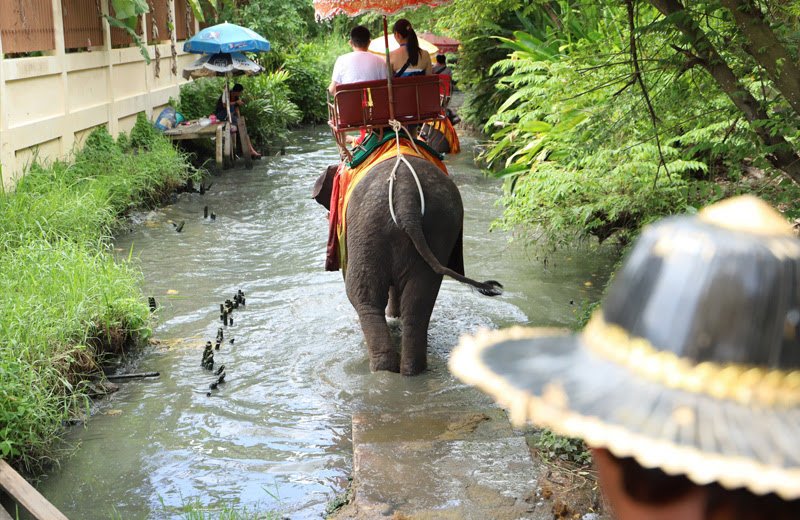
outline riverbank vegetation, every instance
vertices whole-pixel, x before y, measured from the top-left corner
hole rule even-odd
[[[140,273],[127,262],[113,259],[109,240],[128,210],[158,204],[197,173],[190,169],[186,158],[155,130],[141,113],[130,135],[121,134],[116,142],[102,126],[94,131],[72,161],[33,165],[11,193],[0,193],[0,304],[3,310],[0,321],[0,455],[23,469],[34,470],[53,457],[57,440],[72,412],[89,405],[83,381],[99,371],[105,355],[120,355],[137,340],[148,336],[150,310],[141,294]]]
[[[592,234],[602,241],[613,236],[625,243],[644,225],[664,215],[692,211],[722,198],[745,192],[758,194],[780,208],[789,219],[800,218],[798,160],[800,75],[797,63],[798,7],[783,3],[761,7],[742,1],[680,3],[656,0],[601,3],[580,0],[521,2],[463,0],[447,8],[439,26],[448,26],[465,43],[455,75],[464,89],[472,90],[464,115],[490,135],[494,146],[484,155],[496,176],[505,179],[504,215],[497,225],[517,231],[526,241],[551,249]]]

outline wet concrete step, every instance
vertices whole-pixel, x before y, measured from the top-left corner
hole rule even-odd
[[[498,519],[520,519],[541,520],[553,518],[552,505],[540,499],[537,493],[544,468],[533,463],[524,437],[515,436],[504,410],[493,408],[475,411],[434,410],[403,414],[364,413],[353,415],[354,472],[352,504],[338,513],[335,518],[454,519],[474,520]]]

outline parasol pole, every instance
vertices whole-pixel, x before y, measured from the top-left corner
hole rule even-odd
[[[385,57],[387,68],[387,82],[389,105],[389,116],[390,120],[394,120],[394,104],[392,84],[392,70],[390,60],[390,56],[386,15],[384,13],[383,18],[384,39],[385,53]]]
[[[229,78],[230,72],[227,72],[225,76],[226,77],[225,92],[227,103],[226,102],[227,118],[226,143],[225,153],[232,159],[233,155],[233,149],[231,135],[231,131],[232,119],[230,107],[231,103],[229,84]]]

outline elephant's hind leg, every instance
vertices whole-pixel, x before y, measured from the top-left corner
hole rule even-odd
[[[396,318],[400,317],[400,304],[399,299],[396,288],[392,285],[389,289],[389,300],[388,305],[386,311],[386,315],[391,318]]]
[[[442,275],[437,275],[431,271],[422,274],[407,283],[401,294],[401,316],[402,324],[401,363],[400,370],[401,374],[409,376],[417,375],[427,369],[427,349],[428,345],[427,336],[430,319],[442,279]]]
[[[388,297],[388,284],[373,280],[372,284],[366,285],[362,283],[366,278],[361,272],[349,272],[346,281],[346,289],[348,297],[358,314],[361,327],[366,341],[370,359],[370,369],[374,371],[385,370],[395,372],[400,372],[400,357],[395,346],[386,320],[385,313]]]
[[[395,372],[400,372],[400,357],[395,348],[382,308],[379,312],[375,312],[372,308],[368,311],[358,311],[361,327],[366,340],[370,359],[370,371],[376,371],[385,370]]]

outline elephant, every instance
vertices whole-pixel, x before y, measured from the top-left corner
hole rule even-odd
[[[448,154],[452,152],[450,145],[445,134],[429,123],[421,125],[419,136],[429,147],[442,154]],[[451,125],[455,125],[459,123],[461,119],[454,110],[449,107],[445,109],[445,114]]]
[[[479,282],[464,276],[462,246],[463,205],[458,189],[451,179],[434,164],[420,157],[404,156],[417,174],[422,193],[406,163],[400,163],[393,183],[392,198],[396,224],[390,210],[390,176],[395,165],[395,159],[386,160],[375,165],[353,189],[346,211],[346,243],[347,261],[345,279],[346,295],[357,312],[366,342],[372,371],[388,370],[410,376],[419,374],[427,368],[427,332],[431,316],[444,274],[473,287],[489,297],[501,294],[502,285],[494,280]],[[336,168],[329,168],[315,184],[315,198],[330,210],[330,188]],[[396,351],[387,322],[386,316],[400,318],[402,326],[400,354]],[[421,204],[421,192],[424,197],[424,216]]]

